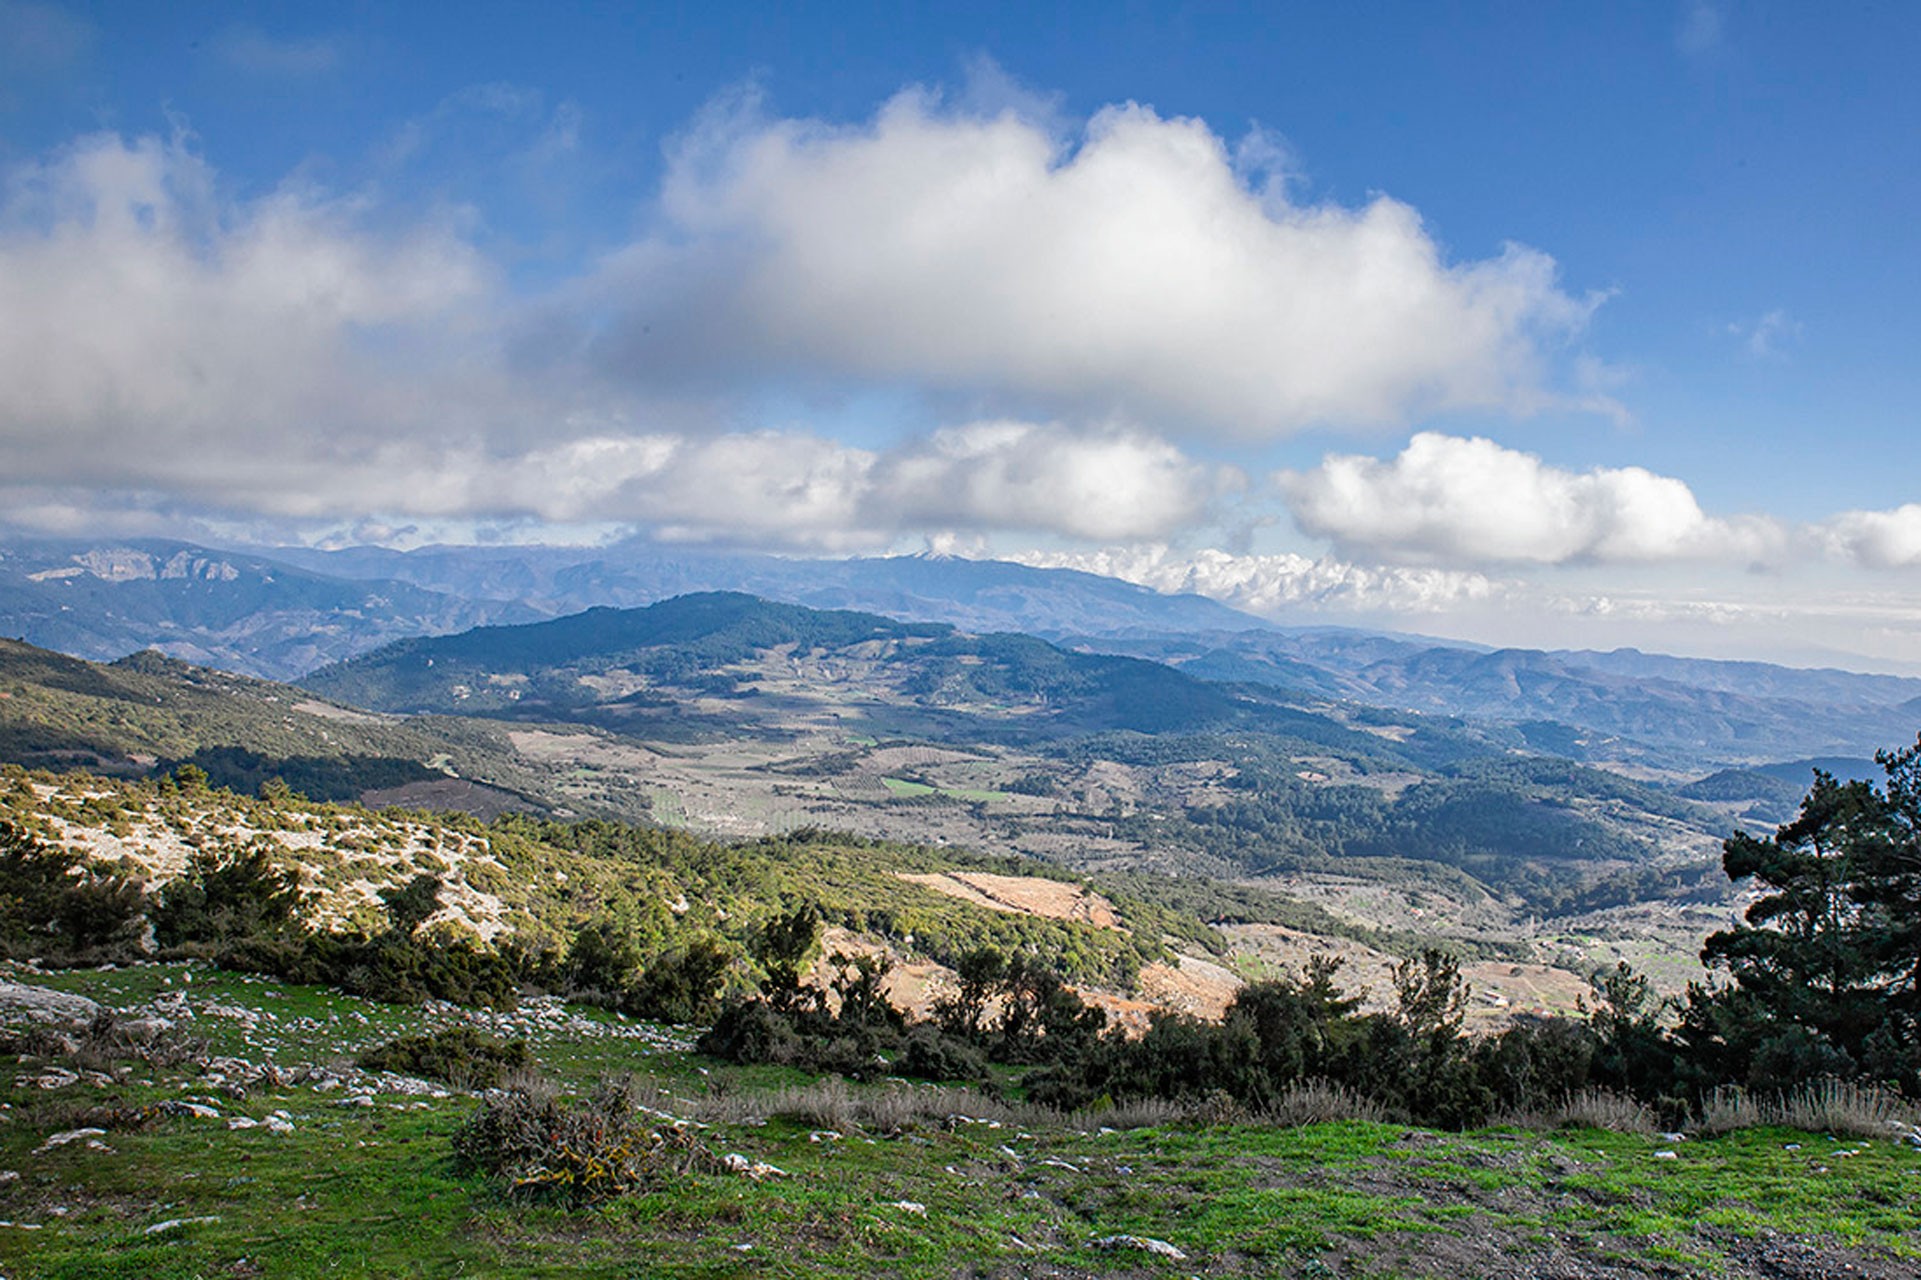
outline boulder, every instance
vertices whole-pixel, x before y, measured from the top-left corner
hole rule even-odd
[[[103,1010],[95,1001],[82,996],[14,982],[0,981],[0,1021],[15,1021],[23,1019],[38,1022],[87,1024]]]

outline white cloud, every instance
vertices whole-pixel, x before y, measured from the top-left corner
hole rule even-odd
[[[1069,568],[1130,581],[1164,592],[1199,594],[1258,615],[1280,617],[1299,610],[1359,614],[1429,614],[1498,599],[1509,594],[1513,586],[1472,571],[1353,564],[1329,557],[1315,559],[1293,554],[1235,555],[1215,548],[1183,553],[1159,545],[1085,551],[1021,553],[1009,558],[1038,567]]]
[[[1382,196],[1357,209],[1291,204],[1283,184],[1239,169],[1228,145],[1204,124],[1132,104],[1101,110],[1071,139],[1014,110],[989,117],[948,109],[926,92],[904,92],[858,128],[761,118],[750,104],[715,112],[673,153],[663,195],[664,231],[617,254],[603,272],[600,301],[625,313],[601,334],[595,355],[611,376],[655,378],[687,369],[708,377],[899,381],[1098,418],[1111,414],[1254,438],[1314,423],[1398,422],[1427,412],[1467,408],[1526,411],[1548,400],[1543,345],[1580,327],[1591,304],[1561,293],[1548,257],[1512,244],[1493,258],[1450,264],[1411,207]],[[1266,166],[1272,146],[1248,152]]]
[[[1699,559],[1757,559],[1777,553],[1784,541],[1782,530],[1764,518],[1721,519],[1705,516],[1685,482],[1636,467],[1595,469],[1581,474],[1549,466],[1537,457],[1487,440],[1421,432],[1392,460],[1331,454],[1313,471],[1281,473],[1276,480],[1300,528],[1351,552],[1358,549],[1401,562],[1607,563]]]
[[[1044,529],[1092,539],[1160,537],[1198,521],[1215,495],[1236,482],[1235,474],[1212,474],[1165,442],[1135,433],[1116,431],[1079,434],[1060,428],[997,420],[944,430],[892,452],[877,469],[875,504],[892,513],[896,523],[911,521],[924,527]]]
[[[431,225],[384,236],[362,228],[356,207],[289,187],[245,205],[219,199],[215,174],[181,142],[97,135],[11,174],[0,224],[0,434],[9,476],[17,482],[144,484],[194,492],[232,463],[249,473],[272,468],[282,451],[341,453],[428,427],[463,401],[499,391],[433,355],[435,348],[463,330],[460,308],[485,296],[487,269],[458,239]]]
[[[1660,652],[1921,674],[1914,656],[1921,637],[1921,610],[1910,594],[1866,591],[1818,570],[1784,590],[1777,579],[1747,577],[1707,591],[1694,579],[1650,584],[1643,573],[1609,584],[1590,575],[1555,582],[1523,576],[1491,577],[1471,571],[1368,565],[1282,554],[1238,555],[1215,549],[1187,552],[1152,545],[1090,551],[1030,552],[1003,557],[1039,567],[1059,567],[1112,576],[1168,592],[1192,592],[1285,624],[1405,628],[1473,643],[1506,646],[1605,648],[1632,646]]]
[[[648,524],[666,539],[848,550],[882,548],[903,534],[947,535],[962,531],[1006,530],[1126,538],[1156,535],[1198,517],[1221,481],[1161,441],[1128,434],[1079,434],[1054,426],[997,421],[949,428],[878,451],[855,448],[803,433],[765,431],[706,438],[590,439],[536,452],[504,472],[506,488],[488,495],[493,505],[563,520],[624,520]]]
[[[1167,442],[1136,430],[982,419],[876,449],[854,448],[798,430],[714,430],[721,411],[696,397],[678,403],[573,383],[563,362],[509,353],[507,336],[525,329],[487,262],[449,223],[384,230],[366,204],[291,186],[248,203],[221,198],[219,178],[184,141],[98,135],[12,174],[0,220],[0,472],[20,509],[44,526],[69,521],[74,490],[132,494],[156,509],[172,498],[307,522],[372,514],[402,518],[510,518],[647,524],[665,537],[837,549],[883,547],[900,534],[1018,530],[1104,538],[1163,536],[1200,516],[1237,474],[1199,466]]]
[[[1860,510],[1843,513],[1815,528],[1815,536],[1834,557],[1867,568],[1885,569],[1921,566],[1921,503],[1909,503],[1893,510],[1881,511]]]

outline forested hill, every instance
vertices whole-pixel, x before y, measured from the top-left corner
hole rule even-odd
[[[250,793],[272,778],[316,800],[356,801],[383,792],[389,799],[489,813],[516,808],[543,810],[552,806],[529,798],[543,780],[520,760],[500,727],[469,720],[384,717],[325,702],[290,686],[195,666],[146,650],[111,664],[97,664],[0,638],[0,762],[33,768],[86,769],[119,775],[163,774],[190,763],[224,785]]]
[[[1033,637],[1012,634],[972,635],[943,624],[901,622],[868,613],[816,610],[725,592],[690,594],[637,610],[595,609],[543,624],[480,628],[455,636],[406,640],[315,673],[303,683],[324,694],[376,710],[579,720],[628,728],[654,711],[681,707],[687,694],[726,699],[742,716],[754,716],[756,699],[783,715],[799,700],[838,702],[847,716],[889,722],[897,712],[947,714],[995,737],[1126,730],[1148,733],[1225,727],[1282,713],[1150,660],[1067,651]]]

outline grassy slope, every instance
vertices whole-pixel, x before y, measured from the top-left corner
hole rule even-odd
[[[474,1102],[383,1096],[370,1108],[336,1106],[339,1095],[297,1086],[229,1098],[189,1071],[139,1068],[128,1082],[45,1091],[0,1081],[11,1122],[0,1126],[0,1166],[22,1174],[0,1187],[1,1270],[12,1279],[107,1277],[485,1275],[552,1277],[621,1276],[1277,1275],[1290,1276],[1743,1276],[1912,1275],[1921,1258],[1911,1230],[1921,1203],[1921,1151],[1770,1130],[1677,1144],[1603,1132],[1446,1134],[1354,1122],[1287,1130],[1237,1126],[1098,1131],[1063,1123],[935,1126],[814,1143],[806,1123],[718,1124],[703,1135],[712,1148],[771,1162],[791,1175],[759,1182],[721,1174],[690,1174],[663,1191],[580,1213],[515,1205],[453,1168],[447,1140]],[[189,985],[176,965],[32,978],[128,1007],[187,986],[214,1050],[291,1064],[321,1061],[447,1017],[196,970]],[[681,1099],[782,1082],[768,1071],[736,1071],[635,1042],[551,1032],[534,1038],[544,1068],[577,1088],[611,1068],[646,1072]],[[90,1105],[210,1098],[223,1119],[167,1119],[146,1130],[109,1132],[103,1152],[77,1142],[37,1156],[32,1150]],[[1098,1250],[1095,1241],[1112,1234],[1150,1235],[1186,1251],[1186,1262]],[[291,1113],[294,1133],[225,1129],[226,1117]],[[208,1001],[271,1013],[254,1032],[207,1009]],[[161,1221],[217,1218],[147,1235]]]

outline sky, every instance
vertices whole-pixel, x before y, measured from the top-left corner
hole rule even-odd
[[[1085,569],[1213,597],[1286,623],[1369,625],[1504,645],[1643,649],[1921,674],[1921,472],[1911,443],[1921,385],[1921,6],[1684,1],[1603,6],[1486,4],[690,5],[63,4],[0,0],[0,520],[17,531],[269,544],[600,541],[638,535],[668,544],[821,556],[933,551]]]

